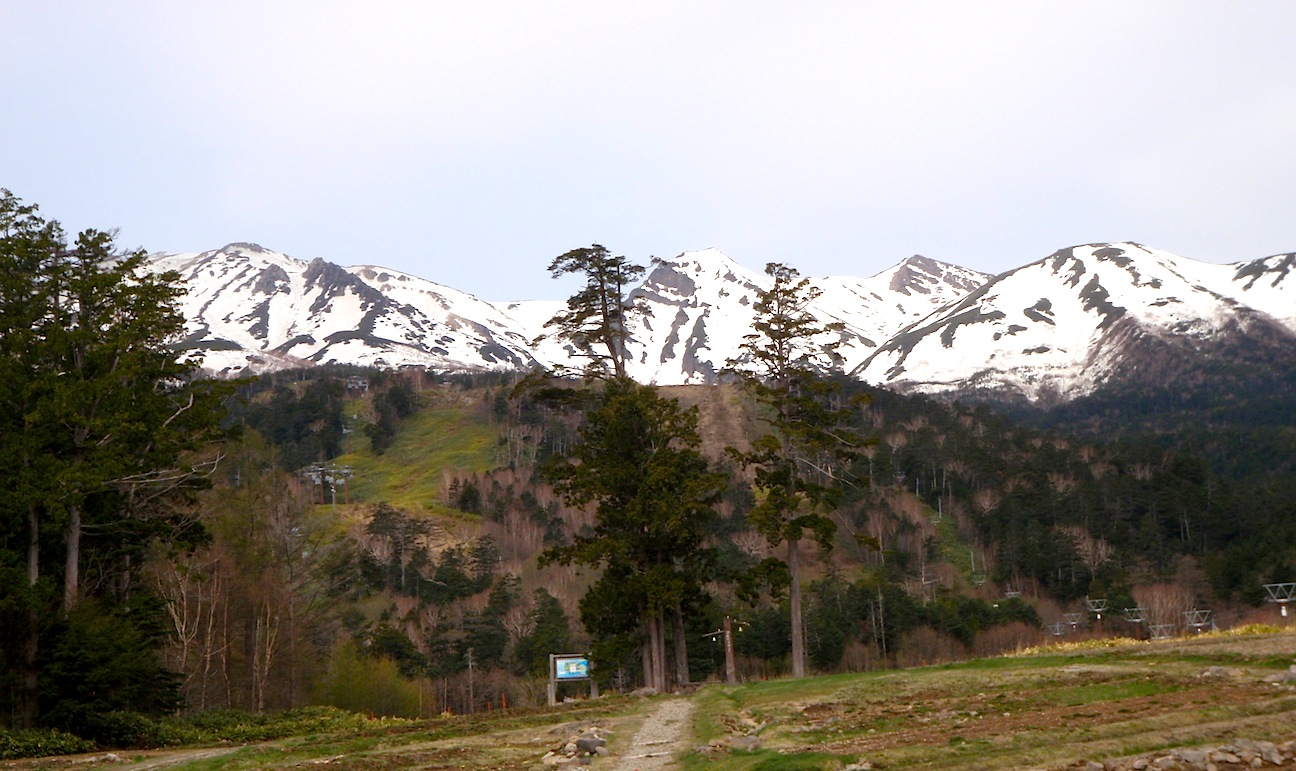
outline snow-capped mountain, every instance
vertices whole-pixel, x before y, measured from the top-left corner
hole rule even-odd
[[[669,384],[713,382],[729,360],[741,358],[740,346],[751,331],[757,293],[772,286],[769,277],[742,267],[715,248],[683,254],[671,260],[660,261],[630,296],[635,303],[637,324],[629,347],[631,375],[640,381]],[[842,323],[839,352],[848,368],[862,362],[878,345],[907,324],[956,299],[987,280],[989,276],[915,255],[869,279],[837,276],[810,280],[821,294],[809,309],[825,323]]]
[[[953,394],[1006,394],[1045,404],[1069,400],[1142,371],[1157,360],[1221,355],[1219,345],[1231,341],[1258,355],[1296,361],[1296,257],[1288,254],[1230,265],[1203,263],[1132,243],[1078,245],[995,277],[915,255],[870,278],[839,276],[810,279],[821,294],[810,308],[824,323],[838,322],[846,371],[862,379],[903,390]],[[179,271],[189,288],[183,308],[189,321],[186,347],[204,355],[207,370],[227,374],[333,362],[385,367],[413,365],[439,370],[528,370],[538,366],[583,365],[543,324],[565,305],[560,300],[494,303],[401,272],[370,266],[344,268],[318,260],[306,262],[248,243],[196,254],[153,254],[154,269]],[[629,370],[638,381],[665,384],[712,383],[750,333],[757,293],[770,285],[767,275],[744,268],[714,248],[657,261],[634,290]]]
[[[628,346],[628,372],[638,381],[668,384],[712,382],[729,359],[737,356],[745,334],[750,332],[757,292],[768,287],[766,277],[747,271],[715,248],[683,254],[673,260],[658,262],[629,297],[635,306],[631,330],[633,337]]]
[[[516,323],[492,305],[467,294],[402,273],[366,266],[343,268],[317,259],[308,263],[252,244],[234,243],[217,250],[193,254],[155,254],[149,260],[156,270],[176,270],[189,288],[182,307],[188,321],[185,347],[203,355],[205,370],[222,375],[334,362],[380,367],[419,365],[442,369],[529,368],[538,364]]]
[[[941,262],[917,254],[888,269],[866,279],[844,276],[832,276],[817,280],[814,284],[823,292],[815,306],[817,312],[830,321],[839,321],[860,333],[860,345],[844,344],[840,352],[845,358],[845,368],[848,372],[873,353],[877,347],[907,326],[925,317],[934,311],[961,298],[990,280],[990,275]]]
[[[997,276],[964,297],[898,332],[852,372],[858,378],[907,390],[935,393],[1009,393],[1040,403],[1066,402],[1089,393],[1102,384],[1126,381],[1158,359],[1201,355],[1227,341],[1246,341],[1251,347],[1262,346],[1290,362],[1296,355],[1296,325],[1293,321],[1292,255],[1283,255],[1236,265],[1212,265],[1132,243],[1086,245],[1060,250],[1049,257]]]

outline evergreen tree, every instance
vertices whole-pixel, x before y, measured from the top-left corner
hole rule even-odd
[[[557,336],[571,343],[580,356],[591,359],[586,371],[592,374],[608,372],[619,378],[626,377],[626,344],[630,334],[626,315],[629,305],[626,296],[630,284],[645,272],[643,267],[632,263],[622,256],[614,256],[603,246],[595,244],[590,247],[572,250],[554,259],[548,268],[554,279],[567,274],[579,274],[585,277],[585,287],[568,299],[566,310],[558,313],[545,324],[546,328],[554,327]]]
[[[19,594],[18,625],[6,625],[4,654],[23,675],[17,723],[30,723],[35,716],[33,692],[41,625],[53,589],[61,596],[59,615],[69,617],[87,593],[82,567],[94,565],[94,591],[105,604],[126,604],[139,589],[137,577],[150,542],[191,540],[202,531],[177,512],[202,481],[191,464],[191,453],[216,434],[227,386],[193,379],[198,365],[175,352],[185,322],[178,308],[179,275],[144,271],[144,252],[120,253],[109,234],[88,229],[69,247],[58,223],[45,221],[7,191],[0,191],[0,365],[5,387],[0,408],[0,449],[10,461],[0,472],[0,518],[6,535],[25,545],[25,571],[11,588]],[[15,571],[3,571],[5,580],[15,582]]]
[[[520,672],[539,677],[547,673],[550,654],[568,653],[571,645],[571,633],[569,621],[561,602],[544,588],[538,588],[533,595],[533,605],[526,621],[531,630],[517,640],[515,656]]]
[[[570,506],[594,505],[597,517],[591,532],[578,534],[571,544],[545,550],[541,561],[604,567],[604,574],[581,605],[586,627],[596,634],[616,634],[638,629],[645,646],[646,677],[652,687],[665,688],[665,618],[683,613],[687,602],[699,593],[711,570],[713,555],[703,544],[709,525],[716,517],[713,507],[724,488],[724,477],[713,472],[698,451],[697,411],[680,409],[676,401],[663,398],[655,390],[624,378],[605,382],[579,432],[579,438],[569,457],[553,459],[543,471]],[[679,635],[676,644],[676,662],[688,660]]]
[[[823,376],[841,364],[833,334],[841,329],[841,324],[821,324],[808,308],[821,293],[789,266],[772,262],[765,267],[773,286],[758,293],[752,334],[746,335],[741,355],[728,364],[740,376],[746,392],[763,408],[759,416],[770,431],[753,442],[751,451],[728,450],[741,465],[752,470],[760,499],[749,515],[749,521],[772,545],[786,544],[786,562],[790,579],[789,594],[793,677],[804,677],[806,658],[799,549],[801,540],[809,534],[824,549],[831,548],[836,525],[824,512],[832,506],[840,490],[841,471],[860,442],[848,424],[846,412],[835,398],[837,387]]]

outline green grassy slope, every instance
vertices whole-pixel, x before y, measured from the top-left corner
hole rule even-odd
[[[336,459],[336,464],[352,466],[354,472],[351,493],[351,502],[388,503],[399,508],[449,512],[444,504],[443,471],[450,470],[465,473],[487,471],[493,466],[498,435],[496,427],[482,421],[469,407],[457,403],[439,402],[425,407],[403,421],[393,445],[381,455],[375,455],[369,447],[369,442],[359,431],[351,435],[351,451]]]

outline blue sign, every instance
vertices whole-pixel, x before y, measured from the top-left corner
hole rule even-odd
[[[555,662],[555,679],[560,680],[568,680],[589,679],[589,668],[588,659],[584,657],[556,657]]]

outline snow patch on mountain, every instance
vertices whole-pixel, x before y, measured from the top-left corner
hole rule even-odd
[[[907,326],[964,296],[990,279],[990,275],[915,255],[871,277],[862,279],[848,276],[831,276],[814,281],[823,294],[812,307],[816,314],[828,320],[843,323],[851,333],[851,339],[844,340],[840,352],[845,359],[845,369],[850,370],[860,365],[881,344]]]
[[[153,269],[178,271],[189,290],[181,305],[188,322],[183,346],[204,356],[204,368],[220,376],[326,363],[345,363],[386,368],[413,365],[442,369],[525,369],[537,364],[523,335],[511,327],[506,315],[473,296],[405,274],[364,266],[347,269],[319,260],[307,262],[248,243],[234,243],[220,249],[201,253],[151,255]]]
[[[1070,400],[1090,392],[1119,373],[1130,338],[1145,335],[1202,339],[1221,334],[1228,326],[1264,323],[1263,314],[1225,292],[1242,286],[1222,279],[1230,272],[1229,266],[1213,266],[1133,243],[1084,245],[1060,250],[1049,257],[995,277],[959,301],[899,332],[853,372],[868,381],[924,392],[986,389],[1018,393],[1033,401]]]
[[[664,384],[713,383],[728,360],[739,355],[744,335],[750,333],[757,293],[770,285],[768,277],[747,270],[715,248],[684,253],[672,259],[657,261],[640,285],[628,294],[632,306],[627,368],[630,375],[641,382]]]

